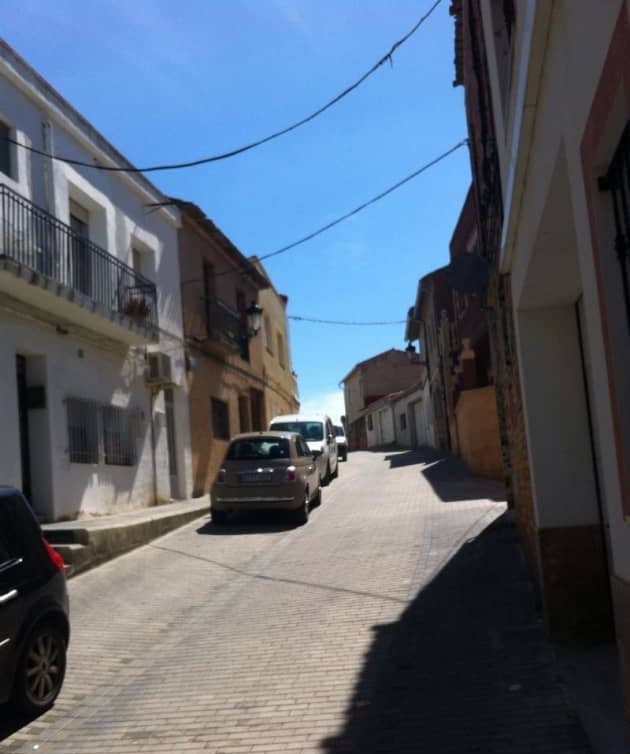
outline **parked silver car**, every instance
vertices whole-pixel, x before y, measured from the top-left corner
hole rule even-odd
[[[226,522],[228,513],[238,511],[284,509],[292,513],[297,523],[307,523],[311,504],[317,505],[321,500],[320,474],[312,453],[300,434],[287,432],[260,432],[239,435],[232,439],[223,463],[211,490],[211,516],[214,523],[220,525]]]

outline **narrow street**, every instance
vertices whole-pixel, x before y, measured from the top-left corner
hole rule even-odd
[[[590,751],[556,674],[553,656],[533,606],[534,596],[498,485],[468,478],[453,461],[412,452],[374,453],[358,452],[351,455],[305,527],[294,528],[282,518],[251,517],[219,530],[203,518],[138,550],[71,580],[72,635],[66,684],[56,705],[47,715],[21,728],[5,716],[0,719],[0,751],[75,754],[151,752],[197,752],[236,754],[251,752],[361,752],[448,754],[478,752],[575,754]]]

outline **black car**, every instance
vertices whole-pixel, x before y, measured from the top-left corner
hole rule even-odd
[[[69,636],[68,599],[63,561],[43,537],[39,523],[23,495],[16,488],[0,487],[0,703],[11,702],[28,716],[37,716],[52,706],[62,686],[66,664],[66,652]]]

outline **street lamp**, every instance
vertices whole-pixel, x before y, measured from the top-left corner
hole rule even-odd
[[[258,333],[261,327],[263,309],[253,300],[246,312],[248,329],[248,334],[252,337]]]

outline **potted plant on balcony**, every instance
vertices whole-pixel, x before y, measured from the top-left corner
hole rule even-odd
[[[128,299],[123,306],[123,314],[130,318],[135,324],[140,326],[144,325],[150,313],[150,308],[147,302],[144,298],[135,298],[133,297]]]

